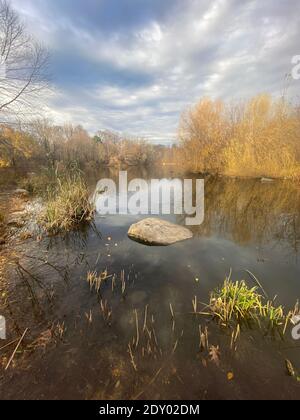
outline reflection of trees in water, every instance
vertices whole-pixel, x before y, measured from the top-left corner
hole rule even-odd
[[[216,234],[240,244],[247,244],[254,243],[260,245],[273,241],[289,247],[297,254],[300,248],[300,188],[296,183],[287,181],[278,181],[263,183],[259,180],[251,179],[237,179],[210,177],[205,178],[205,219],[203,224],[199,226],[192,226],[191,229],[196,236],[209,236]],[[156,168],[132,167],[128,172],[128,182],[134,178],[150,179],[175,178],[181,178],[176,171],[169,168]],[[101,178],[109,178],[114,180],[118,186],[119,169],[106,168],[106,171],[102,171]],[[178,223],[185,224],[185,215],[176,217]],[[185,176],[190,179],[193,176]]]
[[[296,183],[277,181],[273,183],[263,183],[258,180],[246,180],[211,178],[207,178],[205,184],[205,219],[203,225],[192,227],[194,234],[200,236],[209,236],[215,233],[231,239],[240,244],[247,244],[251,242],[261,244],[271,241],[286,243],[297,253],[300,246],[300,188]]]
[[[118,184],[120,170],[127,171],[128,175],[128,181],[130,181],[137,178],[146,180],[167,178],[168,179],[181,178],[172,168],[166,167],[158,167],[154,166],[138,166],[124,167],[123,169],[111,167],[104,168],[101,172],[101,178],[108,178],[113,180]],[[99,178],[99,171],[97,174]]]

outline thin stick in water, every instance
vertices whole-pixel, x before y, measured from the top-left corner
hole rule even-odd
[[[16,339],[11,342],[7,344],[0,348],[0,352],[1,351],[17,342],[19,340],[17,339]]]
[[[17,345],[8,362],[5,368],[6,371],[9,367],[16,353],[24,338],[28,331],[28,327],[24,332]]]
[[[143,328],[143,332],[145,332],[147,325],[148,308],[148,305],[146,305],[145,309],[144,324]]]
[[[138,347],[139,341],[139,330],[138,315],[137,310],[133,311],[135,312],[136,326],[136,334],[137,332],[136,341],[136,348]]]

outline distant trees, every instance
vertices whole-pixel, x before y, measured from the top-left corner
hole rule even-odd
[[[88,168],[97,168],[103,165],[118,168],[133,166],[145,166],[154,164],[175,165],[187,172],[216,174],[232,176],[277,177],[300,177],[300,119],[299,108],[287,102],[282,98],[275,100],[267,95],[259,95],[244,103],[226,105],[219,101],[204,99],[182,115],[179,134],[181,140],[178,145],[167,148],[155,146],[141,139],[125,137],[110,131],[101,131],[92,137],[82,126],[69,124],[58,126],[46,119],[40,119],[28,124],[26,129],[13,129],[5,125],[0,126],[0,166],[12,166],[32,160],[47,163],[48,167],[56,169],[58,164],[63,168],[73,167]]]
[[[6,0],[0,0],[0,124],[12,117],[19,119],[25,117],[31,116],[35,105],[39,98],[40,92],[48,85],[47,80],[47,73],[48,53],[46,49],[33,39],[28,33],[24,25],[21,21],[18,15]]]
[[[80,166],[99,161],[99,153],[97,144],[91,137],[85,129],[79,125],[66,124],[63,126],[59,126],[55,125],[50,121],[46,119],[38,119],[31,123],[28,129],[35,140],[41,147],[44,155],[50,165],[54,167],[57,162],[62,162],[67,165],[70,165],[75,163]]]
[[[274,99],[270,96],[263,94],[255,97],[244,103],[227,105],[220,101],[214,101],[206,98],[202,100],[195,106],[183,114],[180,125],[179,134],[181,142],[181,150],[182,160],[185,164],[185,168],[193,172],[204,172],[237,176],[300,177],[300,127],[299,108],[288,103],[284,98]]]
[[[207,98],[205,98],[182,115],[179,132],[179,136],[182,143],[183,151],[185,155],[185,160],[194,172],[217,172],[224,164],[222,151],[228,144],[230,133],[230,125],[227,118],[225,104],[221,101],[214,101]]]
[[[123,137],[117,133],[106,130],[98,132],[94,138],[94,141],[100,146],[99,149],[103,162],[111,166],[128,165],[147,165],[153,162],[154,158],[154,147],[142,139],[130,137]]]
[[[150,144],[142,140],[133,138],[124,138],[119,134],[107,130],[98,132],[93,138],[81,125],[66,124],[63,126],[58,126],[46,119],[37,119],[29,125],[27,130],[31,137],[40,148],[41,154],[53,168],[58,162],[62,162],[65,166],[76,165],[80,167],[107,165],[107,166],[138,165],[146,165],[152,163],[154,159],[154,147]]]
[[[40,159],[42,155],[41,150],[39,146],[34,140],[30,134],[20,130],[16,130],[11,128],[7,126],[2,125],[0,128],[0,168],[3,167],[15,166],[18,164],[24,164],[30,160],[35,159]]]
[[[119,134],[111,131],[109,130],[101,130],[99,131],[98,131],[94,138],[94,141],[98,144],[99,148],[99,152],[100,152],[103,163],[108,164],[109,164],[113,157],[117,154],[118,148],[121,142],[121,138]]]

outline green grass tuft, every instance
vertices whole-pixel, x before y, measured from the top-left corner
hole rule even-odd
[[[249,288],[244,281],[240,281],[234,282],[226,279],[222,287],[214,291],[211,295],[209,306],[212,315],[223,325],[227,327],[239,325],[244,323],[249,324],[253,323],[262,327],[264,324],[268,329],[281,328],[285,331],[290,318],[290,314],[285,316],[283,306],[274,306],[274,302],[269,301],[259,294],[257,287]]]

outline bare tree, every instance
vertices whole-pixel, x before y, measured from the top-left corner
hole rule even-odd
[[[47,86],[47,74],[48,52],[44,48],[29,35],[24,25],[16,12],[6,0],[0,0],[0,122],[13,115],[19,118],[31,114],[39,99],[41,90]]]

